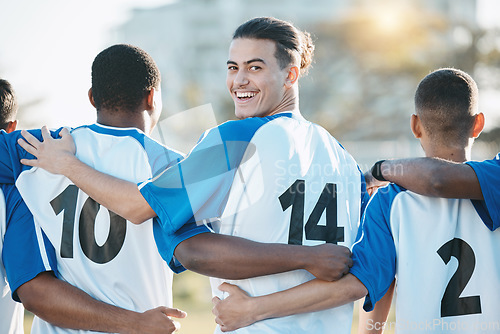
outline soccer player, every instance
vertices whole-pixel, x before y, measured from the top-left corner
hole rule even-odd
[[[268,317],[280,316],[338,306],[361,295],[367,295],[363,308],[369,312],[378,300],[382,298],[397,275],[396,330],[402,333],[425,332],[496,332],[500,330],[498,318],[500,283],[500,269],[495,256],[500,250],[500,232],[490,232],[483,223],[489,215],[479,201],[425,197],[392,184],[385,189],[376,193],[367,206],[362,222],[362,235],[352,248],[354,264],[349,274],[338,282],[313,281],[286,292],[252,299],[233,286],[224,286],[223,290],[231,292],[232,301],[227,300],[217,303],[215,312],[219,314],[220,321],[231,324],[231,329]],[[420,141],[427,157],[435,157],[460,163],[469,159],[472,142],[480,133],[484,125],[484,115],[477,111],[477,86],[471,77],[463,71],[452,69],[440,69],[426,76],[418,86],[415,97],[416,114],[412,116],[411,127],[414,134]],[[384,324],[370,322],[359,324],[365,329],[380,329]]]
[[[32,216],[15,187],[11,185],[0,185],[0,325],[0,333],[24,334],[23,323],[24,311],[22,305],[40,317],[58,326],[103,331],[118,332],[157,333],[175,329],[174,324],[165,315],[183,315],[180,311],[161,308],[140,314],[103,303],[92,298],[80,290],[65,282],[56,278],[52,270],[56,271],[55,256],[52,246],[45,238],[37,238],[40,232],[35,226]],[[1,129],[9,133],[15,130],[17,125],[16,116],[18,107],[15,93],[8,81],[0,79],[0,119]],[[17,303],[12,300],[11,293],[17,301],[24,303]],[[6,271],[10,281],[7,285]],[[1,258],[5,260],[5,269]],[[47,259],[44,264],[43,258]]]
[[[354,160],[325,129],[305,120],[299,112],[298,80],[306,71],[312,60],[313,45],[309,34],[300,31],[287,22],[271,18],[255,18],[241,25],[234,34],[227,63],[227,85],[234,102],[237,121],[229,121],[207,131],[188,156],[177,165],[167,169],[155,177],[136,186],[97,172],[74,157],[71,138],[65,134],[61,140],[52,140],[45,134],[46,141],[42,144],[27,134],[31,146],[20,142],[39,159],[23,162],[65,175],[97,201],[130,220],[139,223],[146,219],[158,215],[164,241],[156,239],[164,260],[171,261],[174,251],[161,245],[168,245],[173,236],[188,223],[210,220],[212,228],[222,234],[243,237],[262,242],[276,242],[295,245],[318,245],[328,243],[350,246],[356,235],[363,192],[362,176]],[[338,309],[260,322],[242,331],[260,333],[324,332],[335,326],[345,334],[351,330],[352,304]],[[286,289],[310,280],[314,277],[305,271],[294,271],[276,275],[233,281],[254,295],[266,294]],[[213,294],[223,297],[217,288],[222,280],[212,279]],[[174,255],[183,265],[185,256],[178,246]],[[284,254],[282,261],[288,261],[291,255]],[[263,261],[273,254],[264,254]]]

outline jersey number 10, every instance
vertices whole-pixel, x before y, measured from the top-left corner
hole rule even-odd
[[[89,197],[85,202],[79,216],[79,237],[80,245],[84,254],[93,262],[101,264],[109,262],[118,254],[122,247],[125,239],[126,231],[126,220],[115,213],[109,211],[109,216],[110,222],[109,233],[106,242],[100,246],[96,243],[95,226],[96,218],[101,205]],[[60,254],[62,258],[73,258],[73,241],[75,222],[76,207],[79,189],[74,185],[69,185],[65,190],[50,202],[51,205],[56,215],[64,211]]]
[[[344,227],[337,227],[337,210],[336,185],[331,183],[327,183],[324,188],[307,221],[305,227],[306,240],[317,240],[335,244],[344,241]],[[302,245],[304,225],[304,215],[305,195],[306,185],[305,180],[296,180],[279,198],[283,211],[287,210],[292,205],[288,244]],[[324,211],[326,211],[326,226],[318,225],[320,219]]]

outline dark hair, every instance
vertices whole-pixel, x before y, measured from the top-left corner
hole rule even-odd
[[[150,90],[159,88],[161,78],[159,69],[150,55],[140,48],[130,45],[120,44],[109,47],[98,54],[94,60],[92,66],[92,91],[95,104],[97,110],[104,108],[117,111],[121,109],[133,111],[137,108]]]
[[[6,80],[0,78],[0,128],[4,130],[8,122],[14,120],[16,116],[18,108],[17,99],[14,91],[10,83]]]
[[[301,31],[288,22],[271,17],[259,17],[250,20],[244,23],[237,28],[233,35],[233,39],[241,38],[262,39],[273,40],[276,44],[276,51],[275,55],[282,70],[295,61],[300,67],[300,71],[301,75],[305,75],[311,63],[315,47],[309,33]]]
[[[466,144],[474,123],[474,116],[477,112],[478,96],[478,89],[476,84],[472,77],[463,71],[451,68],[443,68],[435,71],[426,76],[418,85],[415,95],[415,107],[417,114],[421,120],[425,130],[431,135],[442,142],[452,142],[457,141],[461,144]]]

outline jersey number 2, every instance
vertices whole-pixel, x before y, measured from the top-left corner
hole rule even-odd
[[[337,227],[337,211],[336,188],[336,184],[327,183],[322,192],[306,223],[305,228],[306,239],[322,241],[335,244],[344,241],[344,227]],[[304,225],[304,213],[305,193],[306,187],[305,180],[296,180],[279,198],[283,211],[287,210],[292,205],[288,244],[302,245]],[[318,225],[320,218],[326,209],[326,226]]]
[[[455,238],[442,245],[437,252],[446,265],[453,255],[458,261],[458,267],[455,273],[450,280],[445,290],[441,303],[441,317],[456,316],[481,313],[481,307],[480,296],[476,296],[460,297],[471,277],[475,267],[475,255],[473,250],[468,243],[459,238]]]
[[[84,254],[93,262],[101,264],[109,262],[118,254],[122,247],[125,239],[126,231],[126,220],[113,212],[109,211],[110,224],[108,237],[104,244],[98,245],[95,238],[95,221],[101,205],[89,197],[84,204],[80,213],[79,226],[80,245]],[[73,258],[73,240],[74,232],[76,207],[78,194],[79,189],[74,185],[69,185],[65,190],[50,202],[51,205],[56,215],[64,211],[60,254],[62,258]]]

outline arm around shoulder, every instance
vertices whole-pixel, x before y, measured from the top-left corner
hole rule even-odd
[[[428,196],[450,198],[460,198],[483,199],[483,197],[478,179],[474,171],[469,165],[462,163],[457,163],[436,158],[416,158],[414,159],[386,160],[381,164],[381,171],[384,178],[414,192]]]

